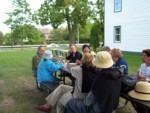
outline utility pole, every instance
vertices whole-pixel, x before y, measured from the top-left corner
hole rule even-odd
[[[78,27],[78,45],[79,43],[79,34],[80,36],[79,29],[79,24]]]

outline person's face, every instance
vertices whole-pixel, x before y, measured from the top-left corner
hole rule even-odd
[[[150,60],[150,56],[149,58],[145,53],[142,53],[142,60],[145,64],[146,63]]]
[[[75,46],[71,46],[70,49],[71,53],[75,53],[76,51],[76,47]]]
[[[45,49],[46,48],[42,47],[38,50],[38,53],[41,57],[44,53]]]
[[[90,51],[88,47],[86,47],[83,49],[83,53],[89,53]]]
[[[112,57],[113,61],[116,62],[117,62],[119,58],[117,57]]]

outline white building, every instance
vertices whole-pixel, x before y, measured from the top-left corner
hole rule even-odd
[[[140,52],[144,49],[150,48],[150,0],[105,0],[105,20],[104,41],[104,45],[110,46],[110,48],[119,48],[123,51],[136,52]]]

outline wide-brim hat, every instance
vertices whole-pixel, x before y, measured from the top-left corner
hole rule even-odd
[[[52,56],[52,51],[48,50],[47,49],[44,53],[43,58],[46,59],[52,59],[53,55]]]
[[[138,82],[135,87],[135,89],[129,92],[128,91],[128,95],[132,97],[133,98],[145,101],[150,101],[150,83],[142,81],[140,82]]]
[[[112,67],[113,63],[113,61],[110,53],[106,51],[102,51],[97,53],[95,58],[94,58],[92,62],[94,66],[101,68],[107,68]]]

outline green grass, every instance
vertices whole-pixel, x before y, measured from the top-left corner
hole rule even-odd
[[[31,61],[32,57],[35,53],[36,50],[31,50],[23,49],[25,50],[18,49],[20,50],[8,51],[4,52],[0,52],[0,84],[1,88],[0,93],[0,113],[37,113],[39,112],[35,110],[32,108],[36,105],[44,103],[44,99],[46,96],[46,94],[40,92],[36,89],[35,85],[34,78],[31,73]]]
[[[124,58],[127,60],[129,69],[129,74],[131,74],[135,75],[138,69],[139,69],[142,62],[141,55],[139,54],[128,54],[130,53],[126,54],[128,53],[124,54]]]
[[[0,54],[0,101],[0,113],[42,113],[34,109],[34,106],[43,104],[44,102],[45,104],[45,97],[48,95],[45,93],[40,92],[36,89],[35,84],[35,80],[31,73],[31,60],[36,51],[36,49],[14,49],[6,51],[1,51]],[[129,65],[129,73],[135,74],[137,70],[140,66],[141,62],[141,56],[139,55],[129,54],[125,54],[124,56],[127,61]],[[123,109],[117,111],[120,113],[127,113],[133,111],[133,113],[135,113],[135,112],[130,104]],[[132,111],[127,111],[130,110]]]

